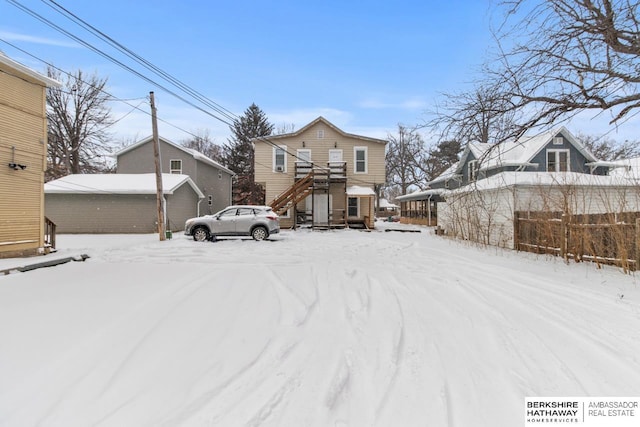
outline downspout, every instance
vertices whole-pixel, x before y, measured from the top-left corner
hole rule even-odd
[[[197,203],[197,217],[200,217],[200,203],[201,203],[203,199],[199,198],[198,202]]]

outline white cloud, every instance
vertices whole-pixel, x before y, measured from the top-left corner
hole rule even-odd
[[[39,44],[54,46],[76,48],[82,47],[80,45],[74,42],[55,39],[50,38],[38,37],[25,34],[4,31],[0,31],[0,38],[9,41],[18,41]]]

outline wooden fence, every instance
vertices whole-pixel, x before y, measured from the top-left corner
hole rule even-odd
[[[626,271],[634,271],[640,268],[640,212],[633,212],[613,214],[596,214],[568,215],[561,212],[519,212],[514,213],[514,249],[522,251],[553,254],[567,259],[571,258],[577,261],[590,261],[602,264],[618,265]]]

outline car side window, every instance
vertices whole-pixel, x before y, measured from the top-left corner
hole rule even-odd
[[[228,209],[230,210],[223,211],[220,215],[221,217],[234,216],[236,215],[237,211],[237,209]]]
[[[254,214],[254,210],[250,208],[239,208],[238,211],[237,215],[252,215]]]

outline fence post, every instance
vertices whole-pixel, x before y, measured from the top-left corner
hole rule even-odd
[[[636,271],[640,270],[640,218],[636,218],[635,225],[635,262],[636,260],[635,267],[635,271]]]
[[[568,232],[567,215],[563,212],[561,219],[560,247],[560,256],[564,258],[566,262],[568,260],[567,254]]]
[[[519,213],[518,211],[514,211],[513,224],[513,238],[514,250],[518,251],[519,249]]]

